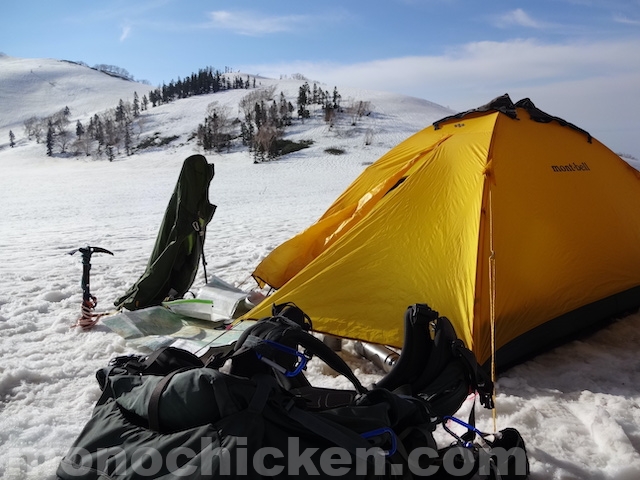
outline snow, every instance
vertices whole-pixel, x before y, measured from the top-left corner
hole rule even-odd
[[[67,253],[86,244],[110,249],[114,256],[96,254],[92,257],[91,290],[99,299],[98,311],[110,311],[113,303],[142,273],[184,158],[199,150],[188,138],[212,101],[235,107],[244,92],[233,91],[179,101],[147,111],[146,131],[181,136],[165,149],[151,149],[132,157],[119,157],[113,162],[88,158],[45,157],[45,146],[24,140],[20,122],[33,115],[45,116],[69,105],[74,121],[115,106],[120,98],[131,100],[134,92],[148,94],[149,86],[127,82],[66,62],[0,57],[0,196],[0,477],[8,479],[53,479],[59,461],[84,426],[100,393],[94,374],[114,356],[136,352],[102,324],[87,333],[70,327],[79,315],[81,265],[79,256]],[[636,313],[612,322],[608,327],[539,356],[504,373],[497,382],[497,427],[517,427],[527,443],[533,479],[634,479],[640,477],[640,361],[640,315]],[[308,121],[291,133],[294,139],[314,139],[312,147],[269,164],[254,164],[248,153],[237,151],[222,155],[206,154],[216,169],[209,196],[218,207],[208,231],[206,250],[209,272],[246,290],[256,287],[249,273],[271,249],[315,221],[364,167],[411,134],[451,112],[427,101],[385,93],[337,88],[343,96],[372,102],[375,114],[361,125],[374,133],[372,145],[364,145],[363,134],[344,129],[331,131],[321,122]],[[365,385],[383,374],[368,362],[355,356],[348,342],[343,354]],[[347,388],[349,383],[312,361],[307,375],[315,385]],[[271,84],[294,100],[300,81],[259,79],[264,85]],[[485,431],[494,430],[490,411],[478,408],[478,426]],[[343,148],[346,154],[335,156],[324,152],[327,147]],[[16,134],[17,146],[9,149],[8,130]],[[193,291],[204,283],[200,274]]]

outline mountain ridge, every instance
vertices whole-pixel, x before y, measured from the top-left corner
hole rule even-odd
[[[0,103],[4,106],[0,112],[0,151],[9,147],[9,130],[14,133],[17,148],[27,146],[24,121],[34,117],[45,118],[69,107],[71,124],[88,122],[92,116],[116,108],[120,100],[131,103],[135,93],[140,98],[147,97],[154,87],[108,74],[77,62],[52,59],[24,59],[6,56],[0,57]],[[356,128],[348,128],[349,124],[333,130],[317,118],[305,123],[294,118],[296,124],[284,134],[293,138],[306,137],[315,142],[322,136],[338,138],[365,131],[370,135],[384,135],[386,131],[405,131],[404,135],[395,135],[393,140],[385,142],[389,148],[407,136],[429,125],[432,121],[452,113],[449,109],[427,100],[391,93],[319,84],[320,88],[330,91],[335,88],[340,91],[344,106],[350,102],[365,102],[371,106],[371,114]],[[203,122],[209,105],[215,103],[230,110],[232,115],[241,118],[240,103],[243,97],[258,88],[273,88],[275,98],[282,93],[295,105],[300,85],[313,82],[300,75],[275,79],[237,72],[223,74],[227,76],[247,78],[247,83],[251,80],[256,87],[247,89],[235,89],[178,99],[166,104],[147,108],[137,135],[138,142],[155,134],[179,137],[178,144],[191,143],[199,124]],[[46,155],[45,148],[41,145],[42,155]]]

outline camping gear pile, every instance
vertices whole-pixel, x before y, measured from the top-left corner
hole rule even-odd
[[[311,333],[311,319],[293,304],[273,305],[272,316],[263,318],[243,333],[231,353],[212,356],[206,365],[197,357],[169,346],[146,357],[134,356],[117,357],[96,375],[103,392],[87,425],[58,467],[57,476],[63,480],[151,478],[288,477],[304,474],[325,477],[339,476],[347,478],[412,478],[425,475],[434,478],[526,478],[530,470],[522,437],[514,428],[487,435],[475,429],[473,411],[468,421],[451,418],[471,392],[477,392],[482,404],[491,409],[493,388],[472,355],[456,337],[449,321],[422,303],[410,306],[405,315],[407,342],[396,367],[376,385],[366,389],[341,357]],[[353,391],[312,387],[303,374],[306,363],[316,357],[352,382]],[[460,436],[447,427],[452,434],[452,444],[439,447],[433,437],[434,428],[450,420],[465,425],[468,431]],[[220,370],[226,364],[230,364],[229,374]]]
[[[273,250],[252,273],[260,287],[277,289],[255,306],[232,287],[215,285],[213,298],[183,301],[203,260],[205,230],[216,208],[208,202],[208,188],[214,171],[201,154],[186,159],[144,275],[114,304],[129,310],[164,307],[180,311],[198,308],[198,318],[214,318],[216,306],[239,314],[246,327],[233,345],[214,346],[202,358],[173,347],[159,349],[148,356],[120,356],[96,375],[103,393],[89,422],[61,463],[57,474],[62,479],[251,477],[307,475],[392,478],[527,478],[529,466],[522,436],[512,427],[488,434],[475,428],[475,402],[467,421],[453,416],[472,393],[485,408],[493,408],[493,381],[497,370],[513,365],[587,327],[640,306],[640,173],[582,129],[538,109],[528,98],[514,104],[506,94],[484,106],[442,119],[398,145],[364,171],[313,226]],[[356,348],[387,372],[378,383],[366,388],[337,353],[310,333],[314,332],[357,340]],[[313,387],[303,373],[306,365],[314,357],[351,381],[352,391]],[[433,433],[440,426],[454,438],[450,445],[437,445]],[[453,423],[467,428],[464,434],[455,433]],[[91,307],[87,270],[86,293]]]

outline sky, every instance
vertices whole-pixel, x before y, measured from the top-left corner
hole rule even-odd
[[[89,332],[69,327],[80,317],[82,261],[72,250],[88,245],[109,249],[114,255],[92,255],[90,288],[98,303],[95,313],[113,312],[113,303],[143,274],[184,159],[194,153],[202,153],[195,141],[187,141],[213,99],[223,105],[236,105],[247,93],[232,90],[207,96],[195,96],[148,110],[137,121],[143,139],[152,134],[164,138],[176,134],[182,139],[162,148],[143,149],[130,158],[123,154],[114,161],[61,156],[47,157],[43,145],[27,141],[19,130],[17,148],[8,148],[6,134],[0,136],[0,478],[8,480],[56,480],[57,465],[84,428],[100,395],[95,373],[115,356],[144,353],[138,345],[167,337],[122,339],[115,317],[104,318]],[[295,128],[298,139],[314,138],[314,144],[277,161],[254,165],[251,153],[239,148],[224,154],[206,153],[207,159],[216,165],[208,199],[218,207],[207,231],[205,247],[209,282],[213,275],[247,292],[258,287],[249,274],[272,249],[314,223],[366,166],[426,123],[442,118],[442,110],[426,102],[379,92],[368,97],[376,107],[375,114],[362,119],[355,130],[346,118],[328,131],[320,111]],[[531,480],[636,480],[640,478],[640,313],[612,322],[607,328],[538,356],[498,376],[496,429],[515,428],[523,435],[531,463]],[[83,71],[84,77],[69,73],[80,69],[65,64],[58,68],[40,68],[38,61],[12,62],[0,59],[0,65],[15,64],[0,70],[0,86],[16,91],[16,75],[29,62],[42,88],[26,89],[25,95],[0,96],[0,129],[7,111],[17,111],[20,103],[35,109],[43,91],[55,92],[54,101],[74,97],[72,116],[82,112],[104,112],[105,105],[116,106],[120,88],[137,88],[109,76]],[[350,388],[349,380],[332,372],[315,357],[303,373],[314,386],[330,388]],[[382,373],[356,354],[353,342],[344,341],[342,355],[365,386],[379,381]],[[476,404],[477,427],[486,432],[495,431],[491,412]],[[612,269],[608,273],[638,280],[640,273],[635,253],[629,255],[629,269]],[[207,333],[190,325],[175,332],[192,346]],[[273,81],[288,98],[296,98],[298,81]],[[588,290],[604,281],[600,272],[575,281]],[[440,427],[434,432],[440,448],[449,445],[454,439]],[[206,281],[201,268],[190,291],[197,294]],[[466,420],[474,402],[471,396],[456,416]],[[389,321],[390,326],[403,323],[404,305]],[[355,97],[361,90],[343,88],[344,98]],[[383,286],[370,293],[380,300],[387,293]],[[498,244],[496,269],[499,282],[502,265]],[[616,186],[606,186],[595,193],[603,197]],[[548,228],[537,228],[531,239],[548,232]],[[366,132],[374,132],[373,142],[365,146]],[[340,156],[329,153],[335,146],[345,150]],[[628,198],[629,209],[637,208],[633,198]],[[531,224],[544,225],[544,219],[537,218]],[[449,425],[461,435],[462,427]],[[411,302],[429,301],[425,296]],[[535,210],[525,208],[524,216]]]
[[[640,111],[640,0],[556,0],[479,2],[472,0],[324,0],[320,2],[238,0],[233,2],[161,0],[106,0],[101,2],[25,0],[3,4],[0,34],[0,51],[10,56],[28,58],[53,58],[119,66],[136,78],[156,85],[183,77],[209,66],[277,78],[300,73],[311,80],[329,84],[395,92],[423,98],[461,112],[479,106],[506,92],[516,101],[527,96],[541,109],[581,126],[619,153],[640,156],[640,122],[635,112]]]

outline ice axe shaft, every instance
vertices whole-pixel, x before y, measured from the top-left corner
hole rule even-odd
[[[100,247],[94,247],[89,246],[76,249],[69,252],[69,255],[72,255],[79,251],[82,256],[83,271],[81,284],[83,291],[83,301],[88,302],[95,299],[90,292],[90,281],[91,257],[93,253],[105,253],[111,255],[115,255],[110,251]]]

